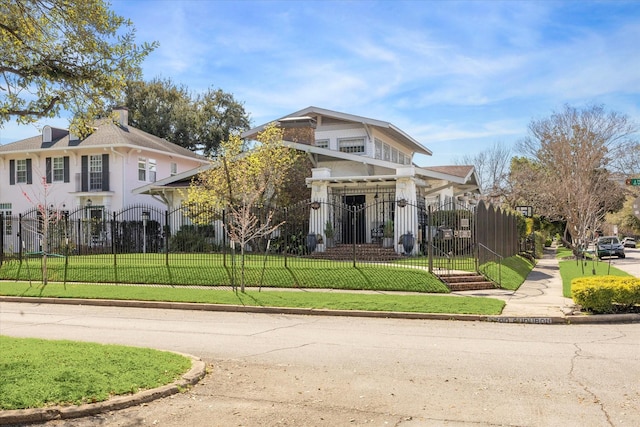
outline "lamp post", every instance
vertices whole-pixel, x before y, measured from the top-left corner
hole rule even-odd
[[[148,211],[144,211],[142,212],[143,232],[143,253],[146,253],[146,230],[147,222],[149,218],[149,213]]]

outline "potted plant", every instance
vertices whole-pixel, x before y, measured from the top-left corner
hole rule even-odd
[[[313,232],[307,235],[306,241],[307,253],[311,253],[315,251],[318,242],[317,241],[317,234]]]
[[[333,227],[331,220],[327,220],[325,226],[324,233],[325,231],[326,241],[326,245],[328,248],[334,246],[334,239],[335,231]]]
[[[392,247],[393,247],[394,229],[394,223],[392,220],[388,220],[384,223],[383,228],[383,247],[387,248]]]
[[[400,243],[402,244],[404,252],[406,255],[410,255],[412,253],[415,243],[415,238],[410,230],[407,233],[403,234],[400,238]]]

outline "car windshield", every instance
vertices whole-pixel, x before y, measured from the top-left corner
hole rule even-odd
[[[618,242],[617,238],[613,237],[607,237],[599,239],[599,244],[613,244],[618,243]]]

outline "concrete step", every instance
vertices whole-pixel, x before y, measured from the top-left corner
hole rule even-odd
[[[482,290],[493,289],[498,288],[496,284],[488,280],[481,275],[472,273],[467,274],[446,274],[437,276],[453,291]]]

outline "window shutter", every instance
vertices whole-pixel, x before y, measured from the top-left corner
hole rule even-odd
[[[109,155],[107,154],[103,154],[102,157],[102,191],[110,191],[109,186]]]
[[[64,175],[63,179],[65,183],[69,183],[70,181],[70,172],[69,168],[70,168],[69,156],[64,156],[63,159]]]
[[[32,184],[33,180],[32,173],[32,159],[26,159],[27,171],[27,184]]]
[[[46,168],[46,173],[45,171],[46,179],[46,183],[51,183],[52,181],[52,159],[49,157],[48,156],[45,160]]]
[[[86,156],[81,156],[81,191],[83,192],[87,192],[88,190],[88,156],[84,155]]]
[[[10,180],[10,185],[15,185],[15,160],[10,160],[9,165]]]

